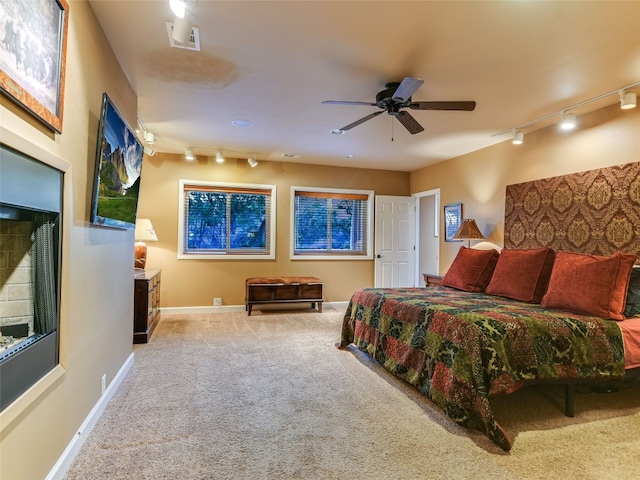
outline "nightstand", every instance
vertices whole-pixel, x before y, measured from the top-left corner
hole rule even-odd
[[[437,286],[441,285],[443,276],[432,274],[425,273],[423,276],[425,282],[427,287],[436,286]]]

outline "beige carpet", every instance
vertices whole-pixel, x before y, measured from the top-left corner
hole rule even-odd
[[[575,419],[563,416],[561,390],[531,387],[495,400],[495,414],[515,442],[510,453],[503,452],[482,434],[459,427],[413,389],[400,382],[355,349],[339,351],[333,345],[340,335],[342,312],[326,307],[322,314],[311,311],[255,312],[250,318],[244,313],[164,316],[148,345],[135,346],[135,363],[67,473],[65,480],[116,479],[439,479],[636,479],[640,470],[640,381],[636,380],[615,393],[577,393]]]

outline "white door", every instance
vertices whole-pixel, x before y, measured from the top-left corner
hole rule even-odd
[[[375,288],[415,287],[415,198],[400,196],[375,196]]]

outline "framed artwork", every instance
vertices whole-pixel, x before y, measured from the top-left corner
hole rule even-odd
[[[11,99],[26,109],[39,120],[57,132],[61,134],[64,96],[66,53],[69,8],[67,0],[0,0],[0,78],[0,90]]]
[[[445,241],[449,242],[460,241],[462,240],[453,239],[453,237],[459,228],[462,221],[462,203],[458,203],[454,204],[444,205],[445,236]]]
[[[143,147],[134,132],[120,113],[106,92],[102,95],[102,103],[97,141],[90,222],[95,225],[128,229],[135,229],[143,155]]]

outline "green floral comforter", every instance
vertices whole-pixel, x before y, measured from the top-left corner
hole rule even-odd
[[[362,289],[353,294],[344,318],[340,346],[345,347],[351,343],[374,358],[388,370],[416,387],[435,402],[453,420],[466,427],[480,430],[506,451],[511,449],[511,439],[495,420],[489,399],[498,394],[512,393],[529,380],[587,379],[616,378],[624,375],[624,350],[621,330],[615,321],[555,310],[484,294],[462,292],[445,287],[430,288]]]

